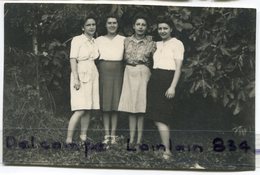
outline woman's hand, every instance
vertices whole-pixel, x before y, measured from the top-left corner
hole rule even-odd
[[[81,89],[80,88],[80,80],[79,79],[75,79],[74,82],[74,88],[77,90]]]
[[[165,94],[166,98],[171,99],[175,96],[175,88],[171,86],[170,86],[166,92]]]

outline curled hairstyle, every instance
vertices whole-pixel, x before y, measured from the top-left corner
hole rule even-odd
[[[174,24],[171,18],[169,17],[163,16],[159,16],[157,19],[157,26],[158,28],[158,24],[165,23],[168,25],[170,25],[168,26],[172,29],[174,29]]]
[[[88,16],[84,18],[81,22],[81,27],[85,27],[84,26],[87,20],[92,19],[96,22],[97,25],[97,21],[95,16],[93,15],[88,15]]]
[[[133,18],[132,25],[134,25],[138,19],[143,19],[146,21],[147,27],[150,23],[149,19],[147,15],[143,13],[137,13]]]
[[[101,26],[98,30],[99,35],[106,35],[107,33],[106,24],[109,18],[113,18],[116,19],[116,20],[118,24],[118,26],[117,33],[120,29],[120,20],[119,16],[110,13],[106,15],[103,19],[102,21],[101,19],[101,24],[102,28]]]
[[[118,16],[114,14],[107,14],[105,17],[104,23],[105,25],[109,17],[110,18],[115,18],[116,19],[118,24],[120,23],[120,20]]]

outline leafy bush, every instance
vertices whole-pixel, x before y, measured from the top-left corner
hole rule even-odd
[[[197,15],[191,20],[193,27],[188,38],[193,41],[191,51],[192,54],[187,59],[184,70],[184,81],[188,87],[190,93],[200,92],[205,97],[210,96],[214,99],[222,101],[224,106],[232,109],[234,115],[238,114],[249,99],[254,98],[255,86],[254,80],[255,76],[255,13],[249,10],[243,9],[233,9],[205,8],[200,11],[201,13],[200,18],[197,18]]]

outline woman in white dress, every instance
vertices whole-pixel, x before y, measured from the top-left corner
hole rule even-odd
[[[98,37],[96,40],[99,49],[100,55],[98,66],[99,70],[100,94],[100,99],[101,109],[103,113],[103,119],[105,134],[103,143],[108,144],[108,143],[115,144],[117,139],[116,135],[116,131],[118,115],[118,106],[122,87],[123,77],[123,66],[122,62],[124,50],[124,41],[125,37],[118,34],[118,26],[119,28],[118,19],[116,16],[111,15],[106,17],[106,21],[105,26],[107,31],[106,35]],[[111,129],[110,126],[110,119],[111,121]]]
[[[81,118],[81,132],[80,137],[81,141],[86,141],[87,137],[87,132],[91,116],[91,110],[96,110],[100,109],[99,100],[99,75],[96,67],[94,62],[99,56],[98,48],[93,37],[95,33],[96,29],[96,21],[94,17],[87,17],[84,21],[82,27],[83,34],[76,36],[72,39],[71,46],[70,56],[71,72],[71,80],[70,84],[71,96],[71,110],[74,112],[70,119],[68,127],[66,143],[72,143],[73,134],[77,123]]]

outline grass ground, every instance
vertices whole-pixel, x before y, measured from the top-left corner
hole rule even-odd
[[[196,163],[208,170],[217,171],[227,171],[252,170],[255,168],[254,139],[254,132],[247,132],[244,136],[233,133],[232,128],[238,125],[234,122],[239,122],[245,125],[246,121],[250,124],[254,124],[254,116],[253,111],[246,112],[238,118],[234,116],[220,104],[215,103],[207,99],[202,98],[198,96],[192,96],[187,99],[178,101],[176,111],[176,115],[171,122],[171,137],[173,157],[169,160],[162,159],[162,155],[163,151],[157,151],[156,146],[161,143],[160,137],[158,132],[152,121],[145,119],[143,142],[150,149],[145,151],[128,151],[126,146],[129,136],[127,115],[121,114],[119,117],[117,134],[120,138],[117,145],[113,146],[108,149],[100,151],[99,147],[95,147],[91,151],[88,146],[87,156],[86,153],[86,147],[82,146],[78,148],[71,149],[65,145],[66,131],[71,114],[69,105],[68,94],[56,94],[55,100],[60,99],[60,101],[56,101],[57,109],[55,115],[45,108],[39,108],[37,103],[32,100],[28,101],[27,96],[23,94],[22,98],[12,91],[8,91],[13,87],[5,88],[4,107],[4,131],[3,160],[6,165],[35,165],[56,166],[98,168],[114,168],[155,169],[179,169],[183,170],[192,169]],[[93,140],[92,144],[99,146],[102,140],[104,135],[101,117],[100,113],[95,113],[95,117],[91,120],[88,136]],[[214,151],[213,140],[216,138],[222,139],[215,144],[217,150],[225,149],[219,152]],[[79,133],[77,129],[74,136],[74,142],[79,145]],[[44,107],[44,102],[48,103],[47,99],[40,104]],[[246,146],[245,141],[250,148],[246,151]],[[9,84],[5,82],[5,87]],[[203,149],[200,153],[199,149]]]
[[[148,122],[146,122],[143,142],[149,147],[149,150],[143,151],[128,151],[126,146],[129,133],[126,126],[127,120],[121,117],[119,121],[119,127],[117,134],[119,137],[118,144],[111,147],[105,150],[101,150],[97,147],[103,138],[102,123],[99,119],[92,121],[90,130],[88,136],[94,140],[90,143],[97,146],[95,147],[88,146],[87,156],[86,153],[86,146],[70,147],[66,146],[64,142],[66,135],[66,128],[69,118],[53,117],[47,128],[29,128],[5,127],[4,134],[4,154],[3,156],[5,164],[28,165],[69,166],[67,167],[110,168],[115,168],[154,169],[191,169],[196,162],[208,170],[219,171],[254,170],[254,134],[243,136],[235,135],[231,132],[209,130],[205,131],[185,130],[172,130],[171,135],[172,149],[173,157],[169,160],[162,159],[162,150],[157,150],[156,145],[160,144],[160,137],[155,127]],[[222,152],[218,152],[214,151],[213,140],[218,137],[223,140],[225,148]],[[251,148],[246,151],[245,145],[239,145],[242,141],[246,141]],[[78,131],[76,131],[74,143],[79,144]],[[198,147],[204,149],[201,153]],[[231,138],[235,143],[229,142]],[[222,148],[221,144],[219,147]]]

